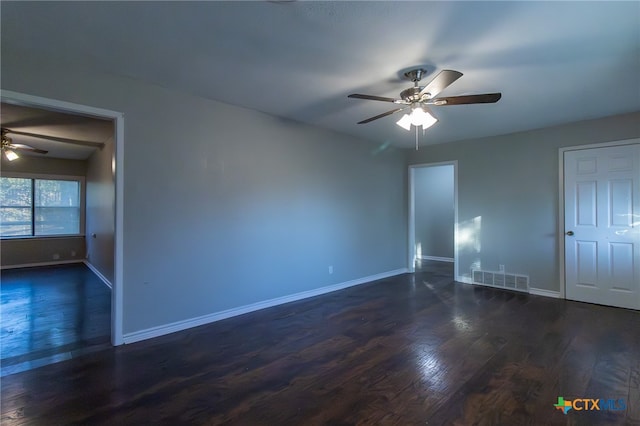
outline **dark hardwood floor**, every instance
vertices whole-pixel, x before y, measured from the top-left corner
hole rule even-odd
[[[111,294],[109,288],[88,268],[82,264],[5,270],[0,273],[0,304],[1,314],[0,349],[1,377],[69,359],[94,351],[110,348],[110,306]]]
[[[424,265],[417,274],[407,274],[256,312],[151,340],[98,352],[2,378],[2,424],[36,424],[137,425],[142,424],[287,425],[640,425],[640,313],[633,311],[565,301],[452,282],[451,264]],[[570,411],[565,415],[554,407],[559,398],[624,399],[625,410]]]

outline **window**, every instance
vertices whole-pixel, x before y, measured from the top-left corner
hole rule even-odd
[[[80,235],[81,211],[80,201],[81,187],[79,180],[64,180],[10,177],[1,177],[0,193],[0,237],[7,237],[47,236],[58,235]]]

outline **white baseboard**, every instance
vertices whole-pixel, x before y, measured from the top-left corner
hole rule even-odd
[[[251,312],[287,303],[325,294],[366,283],[402,274],[408,272],[408,268],[402,268],[336,284],[272,299],[238,307],[194,318],[176,322],[135,332],[127,333],[123,336],[124,343],[128,344],[161,336],[218,321]]]
[[[529,288],[529,293],[533,295],[535,295],[554,298],[561,298],[560,292],[542,289],[534,288]]]
[[[75,260],[69,260],[44,262],[13,265],[4,265],[0,266],[0,269],[4,270],[5,269],[30,268],[31,267],[52,266],[70,264],[77,263],[81,263],[84,261],[81,259],[77,259]]]
[[[94,266],[88,261],[84,259],[83,263],[105,284],[110,289],[112,289],[112,283]]]
[[[423,260],[429,260],[438,261],[454,263],[454,258],[445,257],[431,256],[420,256],[420,259]]]

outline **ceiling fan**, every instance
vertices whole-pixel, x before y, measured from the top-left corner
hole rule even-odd
[[[428,106],[462,105],[467,104],[494,103],[501,99],[501,93],[493,93],[444,97],[437,97],[439,93],[463,75],[462,73],[452,70],[444,70],[439,73],[425,86],[421,87],[418,83],[427,72],[422,67],[404,72],[405,77],[414,83],[413,87],[403,90],[400,94],[400,99],[362,94],[349,94],[348,98],[353,98],[394,103],[403,106],[361,121],[356,124],[364,124],[411,108],[410,114],[405,114],[396,124],[410,131],[412,125],[416,127],[422,126],[423,130],[435,124],[437,120],[430,112]]]
[[[10,162],[19,158],[18,152],[31,152],[39,154],[48,154],[47,150],[38,149],[25,144],[21,144],[13,143],[11,138],[8,135],[10,134],[42,139],[50,141],[69,144],[89,147],[101,149],[104,147],[104,143],[65,138],[61,137],[39,134],[28,132],[15,130],[11,130],[7,128],[2,128],[2,151],[5,156]]]
[[[18,152],[22,151],[25,152],[32,152],[40,154],[47,154],[48,151],[32,147],[28,145],[24,144],[15,144],[12,142],[12,138],[6,135],[11,132],[7,129],[2,128],[1,133],[2,131],[1,142],[1,148],[2,152],[7,160],[13,161],[19,158]]]

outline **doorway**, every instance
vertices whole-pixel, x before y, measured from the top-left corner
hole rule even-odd
[[[408,268],[410,272],[416,272],[416,265],[420,265],[424,262],[439,262],[452,263],[454,279],[458,280],[457,259],[458,255],[457,244],[457,161],[425,164],[409,166],[409,201]]]
[[[565,298],[572,300],[640,310],[640,143],[636,140],[601,146],[568,148],[561,150],[562,206],[564,210],[561,219],[563,236],[561,240],[564,246],[561,251],[563,255]]]
[[[111,296],[111,344],[115,346],[123,344],[123,291],[122,287],[123,279],[123,197],[124,177],[122,165],[124,161],[124,115],[120,112],[113,111],[51,99],[3,90],[1,94],[1,102],[69,114],[109,120],[113,122],[115,130],[114,139],[114,153],[111,166],[115,183],[115,204],[113,258],[113,276]]]

